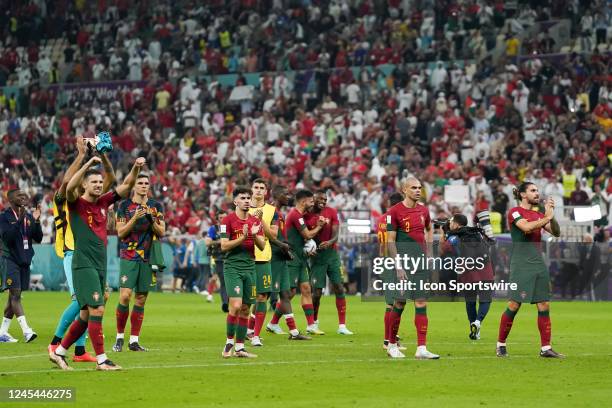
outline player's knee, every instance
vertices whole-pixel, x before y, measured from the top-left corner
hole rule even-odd
[[[509,309],[514,312],[518,311],[520,309],[521,305],[522,304],[514,301],[509,301],[508,304],[508,309]]]
[[[541,303],[537,303],[537,307],[538,311],[548,311],[550,308],[550,303],[548,302],[539,302]]]
[[[135,302],[133,303],[139,307],[144,307],[145,303],[146,303],[147,295],[146,293],[137,293],[135,297]],[[128,296],[128,300],[129,302],[129,298]]]
[[[104,306],[100,306],[96,307],[92,307],[89,312],[91,316],[93,316],[102,317],[104,314]]]
[[[340,295],[344,294],[344,287],[340,284],[335,284],[334,283],[333,288],[335,295]]]
[[[312,293],[311,288],[309,283],[304,283],[300,285],[300,291],[302,296],[312,296]]]
[[[427,306],[427,302],[424,300],[415,300],[414,303],[415,307],[420,308],[426,307]]]
[[[404,300],[395,300],[394,304],[393,305],[395,308],[402,309],[405,307],[406,301]]]

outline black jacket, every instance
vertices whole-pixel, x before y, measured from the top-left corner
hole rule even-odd
[[[0,213],[0,227],[1,249],[2,256],[11,260],[21,266],[29,266],[34,255],[33,242],[40,243],[43,237],[41,225],[39,222],[35,222],[31,214],[27,213],[18,221],[11,207]],[[28,242],[28,249],[24,249],[23,240],[27,238]],[[25,220],[25,228],[24,225],[24,218]]]

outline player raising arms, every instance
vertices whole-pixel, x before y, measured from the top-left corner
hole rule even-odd
[[[102,326],[102,320],[104,312],[104,293],[106,282],[107,211],[109,206],[128,196],[136,181],[138,175],[145,162],[145,158],[138,158],[124,182],[113,191],[103,194],[103,175],[91,167],[101,162],[100,157],[92,157],[74,175],[68,183],[66,192],[75,247],[72,262],[74,291],[81,310],[79,318],[72,323],[67,334],[55,351],[49,354],[50,360],[65,370],[70,369],[65,360],[67,350],[87,329],[95,352],[98,370],[117,370],[121,368],[108,359],[104,351],[104,342]],[[79,197],[79,186],[85,192]]]
[[[291,301],[292,295],[289,273],[287,267],[287,260],[293,258],[294,254],[288,255],[289,247],[285,242],[287,238],[286,233],[286,226],[283,214],[283,208],[288,205],[290,198],[290,194],[288,190],[285,186],[276,186],[273,190],[274,205],[276,209],[273,220],[273,224],[277,227],[277,240],[272,242],[272,257],[271,261],[272,277],[272,285],[273,291],[280,291],[280,299],[277,303],[272,320],[266,327],[267,331],[279,334],[285,334],[278,324],[283,314],[290,331],[289,340],[312,340],[309,336],[302,335],[297,328],[292,310]]]
[[[319,329],[318,314],[323,289],[326,285],[326,278],[329,276],[336,299],[336,303],[339,325],[337,333],[343,335],[350,335],[354,334],[346,328],[346,302],[341,273],[341,264],[336,243],[338,239],[339,229],[339,222],[337,210],[326,206],[327,196],[325,191],[317,191],[314,195],[314,206],[311,212],[307,213],[305,217],[307,225],[310,227],[315,225],[319,217],[324,217],[326,221],[315,238],[318,245],[317,253],[312,257],[311,280],[313,291],[313,302],[315,326]]]
[[[227,339],[222,355],[225,358],[231,357],[233,348],[236,357],[249,358],[257,357],[257,355],[249,353],[244,346],[251,304],[255,303],[256,292],[255,275],[255,245],[260,251],[265,249],[265,241],[260,219],[248,214],[251,201],[251,190],[246,187],[237,187],[233,193],[233,201],[236,211],[223,218],[220,225],[221,249],[224,254],[224,275],[226,288],[229,299],[229,312],[227,318]]]
[[[419,203],[422,187],[420,181],[413,177],[408,177],[402,183],[402,191],[404,195],[404,200],[390,208],[387,212],[387,245],[390,258],[395,258],[398,253],[412,257],[422,257],[426,249],[426,242],[433,242],[433,232],[429,212],[426,206]],[[419,281],[427,280],[427,271],[423,270],[415,271],[410,271],[410,276],[402,269],[398,267],[396,272],[399,281],[410,281],[417,285],[417,290],[410,291],[410,297],[414,300],[415,310],[414,322],[417,333],[417,350],[414,356],[418,359],[438,359],[439,355],[429,352],[426,347],[426,338],[428,326],[426,293],[418,289]],[[395,296],[393,309],[390,315],[391,330],[388,336],[389,344],[387,351],[388,355],[393,358],[404,358],[405,356],[399,349],[397,343],[397,335],[403,310],[406,303],[406,297],[403,293]]]
[[[121,353],[124,342],[124,332],[128,317],[130,299],[134,288],[136,292],[130,320],[131,324],[131,333],[128,346],[130,351],[148,351],[139,344],[139,336],[144,317],[144,308],[150,287],[153,281],[153,271],[149,262],[153,240],[161,238],[165,233],[165,225],[162,205],[157,201],[148,197],[150,186],[150,178],[144,174],[140,174],[137,178],[132,197],[120,202],[116,214],[116,227],[120,241],[120,290],[119,301],[116,311],[117,335],[113,351]]]
[[[547,267],[540,252],[541,234],[542,228],[556,237],[560,237],[560,228],[554,217],[554,200],[549,197],[546,201],[544,207],[544,214],[532,209],[539,205],[539,192],[536,185],[526,181],[514,189],[514,195],[519,204],[508,212],[508,225],[510,226],[513,249],[510,264],[510,282],[517,284],[517,289],[510,292],[510,298],[507,308],[501,317],[496,353],[498,357],[507,357],[506,340],[513,324],[513,320],[523,302],[535,303],[538,310],[538,317],[537,322],[541,340],[541,347],[540,356],[548,358],[563,358],[563,355],[553,350],[551,346],[551,323],[549,314],[550,286],[550,275]]]
[[[66,171],[62,180],[62,184],[53,197],[53,209],[55,220],[56,232],[55,249],[57,256],[63,259],[64,272],[71,297],[71,301],[62,314],[56,328],[55,334],[48,348],[49,353],[53,352],[60,344],[68,328],[79,314],[80,307],[75,295],[72,272],[72,263],[74,248],[74,240],[70,220],[66,192],[69,181],[79,169],[86,156],[87,150],[83,137],[79,136],[76,140],[77,155],[74,161]],[[97,362],[95,358],[85,351],[86,332],[75,342],[75,354],[72,362]],[[116,180],[112,165],[104,153],[101,157],[105,169],[102,193],[108,192]]]
[[[386,289],[385,292],[385,300],[386,306],[384,318],[384,337],[383,348],[387,351],[391,332],[391,323],[390,318],[394,302],[394,291]],[[379,245],[379,256],[384,257],[388,257],[387,238],[387,212],[380,217],[377,227],[377,234]],[[383,280],[388,283],[397,282],[395,270],[385,270],[383,273]],[[392,207],[399,203],[404,199],[401,193],[395,191],[389,198],[390,207]],[[397,341],[398,349],[405,350],[406,348],[402,346],[401,347]]]

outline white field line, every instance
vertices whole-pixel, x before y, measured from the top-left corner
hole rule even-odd
[[[351,363],[386,363],[397,364],[400,362],[384,357],[379,358],[359,359],[308,360],[280,361],[272,361],[266,362],[249,360],[238,363],[225,363],[217,362],[194,364],[177,364],[151,365],[123,367],[123,371],[154,369],[168,369],[220,367],[247,366],[269,366],[301,364],[314,364]],[[51,369],[11,371],[2,373],[3,376],[28,374],[61,372],[56,368]],[[481,360],[500,359],[492,354],[491,356],[478,356],[470,357],[466,356],[448,357],[442,357],[440,361],[453,360]],[[517,359],[539,359],[538,355],[514,355],[505,359],[505,361],[509,361]],[[611,357],[612,355],[606,355],[591,353],[584,353],[570,356],[575,358],[586,357]],[[83,368],[72,370],[72,372],[92,372],[96,370]],[[419,362],[421,361],[409,357],[404,360],[399,360],[406,362]],[[437,364],[433,362],[430,364]]]

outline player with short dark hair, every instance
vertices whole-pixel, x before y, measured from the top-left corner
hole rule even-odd
[[[319,328],[318,312],[323,289],[326,285],[326,281],[329,276],[336,299],[336,306],[339,325],[337,333],[343,335],[350,335],[354,334],[346,327],[346,300],[341,271],[341,263],[337,247],[339,232],[339,220],[337,210],[327,206],[327,191],[321,190],[314,193],[314,208],[304,216],[309,229],[314,227],[319,217],[324,217],[326,222],[316,236],[317,248],[316,254],[311,259],[311,284],[313,291],[313,302],[315,327]]]
[[[62,180],[62,184],[53,197],[53,209],[56,233],[55,238],[55,251],[58,257],[63,259],[64,272],[71,299],[70,303],[63,312],[58,322],[54,336],[48,347],[49,354],[55,350],[61,342],[68,328],[79,314],[80,308],[79,304],[74,293],[72,270],[72,263],[74,248],[74,239],[71,226],[66,192],[69,181],[81,166],[87,155],[87,149],[83,137],[79,136],[76,140],[77,154],[76,158],[66,171]],[[86,333],[81,336],[75,343],[75,353],[72,362],[97,362],[96,358],[85,351]],[[116,180],[112,165],[105,153],[101,157],[105,170],[104,175],[103,193],[108,192]]]
[[[7,192],[9,207],[0,214],[0,244],[1,248],[0,267],[0,292],[8,289],[9,293],[0,330],[0,342],[18,342],[7,332],[13,317],[16,316],[23,332],[24,340],[28,343],[37,338],[37,334],[28,325],[21,300],[21,292],[29,290],[30,278],[30,266],[34,253],[32,242],[41,243],[43,234],[40,222],[41,211],[39,203],[31,214],[27,209],[29,198],[25,192],[19,189],[13,189]]]
[[[391,323],[390,318],[394,302],[394,291],[386,289],[384,294],[386,306],[384,318],[384,335],[383,348],[387,350],[389,343],[389,338],[391,334]],[[379,219],[377,226],[377,236],[379,244],[379,257],[388,257],[387,238],[387,218],[388,212],[385,212]],[[390,208],[401,202],[404,198],[402,194],[398,192],[394,192],[389,198]],[[388,283],[395,282],[395,270],[385,270],[382,277],[384,281]],[[399,350],[405,350],[406,348],[400,345],[398,340],[396,338],[396,343]]]
[[[421,196],[422,187],[420,181],[413,177],[408,177],[402,183],[403,201],[390,208],[387,215],[387,245],[390,258],[396,258],[398,253],[415,258],[421,257],[427,252],[426,243],[433,241],[433,232],[429,212],[426,206],[419,203]],[[410,292],[409,297],[414,300],[415,310],[415,317],[414,322],[417,334],[417,349],[414,358],[421,359],[438,359],[439,355],[429,352],[426,347],[426,338],[428,326],[426,292],[419,288],[419,283],[428,280],[428,273],[424,268],[416,271],[411,271],[410,279],[404,270],[397,265],[396,270],[398,280],[411,282],[417,286],[416,290]],[[390,314],[391,330],[387,352],[391,358],[405,358],[404,354],[400,351],[397,345],[397,335],[407,296],[401,293],[395,297],[393,309]]]
[[[113,351],[121,353],[124,342],[124,333],[129,313],[129,303],[133,290],[136,290],[133,309],[130,318],[131,330],[128,348],[132,351],[148,351],[139,344],[139,337],[144,318],[144,309],[149,290],[153,284],[154,272],[150,264],[151,248],[154,240],[160,239],[165,233],[165,227],[163,207],[159,202],[149,197],[150,185],[150,178],[146,175],[141,173],[137,178],[133,191],[133,196],[120,202],[116,214],[116,227],[120,243],[120,289],[119,300],[116,310],[117,336]]]
[[[246,336],[251,304],[255,303],[256,292],[255,273],[255,247],[262,251],[265,247],[265,241],[260,219],[248,214],[251,202],[251,190],[247,187],[237,187],[233,193],[233,202],[236,210],[222,219],[220,227],[221,243],[221,250],[224,254],[224,272],[225,283],[229,299],[229,310],[227,318],[227,339],[222,354],[224,358],[234,356],[245,358],[253,358],[258,356],[248,352],[244,346]]]
[[[308,271],[307,257],[314,254],[304,254],[304,248],[305,240],[313,239],[320,231],[325,223],[324,217],[319,217],[316,222],[316,226],[312,229],[309,229],[304,218],[306,213],[311,210],[314,205],[313,193],[311,191],[302,189],[297,192],[295,196],[295,207],[288,213],[285,223],[287,239],[293,254],[294,258],[286,263],[289,275],[289,282],[293,299],[299,286],[300,290],[302,307],[308,324],[307,329],[307,333],[321,335],[325,333],[316,327],[314,319],[314,308],[312,302],[312,298],[309,274]],[[272,328],[275,332],[279,332],[278,321],[276,314],[271,322]]]
[[[267,300],[271,293],[280,289],[278,281],[274,282],[272,276],[271,262],[272,256],[272,250],[271,243],[274,243],[285,252],[289,250],[288,244],[278,241],[278,225],[274,225],[276,207],[264,201],[268,192],[267,184],[265,180],[258,178],[253,181],[251,187],[252,194],[251,205],[249,213],[261,220],[261,224],[264,232],[266,245],[263,251],[255,247],[256,277],[257,297],[254,309],[255,315],[249,319],[249,329],[246,336],[252,335],[251,344],[254,346],[263,346],[259,336],[265,320],[267,305]]]
[[[510,283],[517,283],[517,289],[510,291],[508,305],[501,317],[496,352],[498,357],[507,357],[506,340],[512,327],[513,321],[522,303],[527,302],[537,305],[538,313],[538,318],[537,322],[541,340],[541,347],[540,356],[547,358],[563,358],[563,355],[553,350],[551,346],[551,323],[549,314],[550,288],[550,274],[541,253],[541,229],[545,230],[556,237],[560,237],[560,228],[554,217],[554,200],[549,196],[544,205],[544,214],[533,209],[539,205],[540,196],[537,186],[527,181],[520,184],[513,192],[519,205],[511,209],[508,214],[508,222],[513,243],[513,247],[510,265]]]
[[[272,242],[272,257],[271,261],[272,277],[272,287],[280,292],[280,298],[277,303],[272,320],[266,327],[267,331],[277,334],[285,334],[282,330],[279,325],[280,318],[284,315],[290,334],[289,340],[312,340],[309,336],[302,335],[297,328],[291,304],[292,295],[289,274],[287,267],[287,261],[293,258],[294,254],[288,250],[290,250],[287,240],[285,219],[283,215],[283,208],[288,205],[291,196],[288,190],[285,186],[276,186],[273,190],[274,205],[276,209],[273,220],[273,225],[277,226],[277,240]]]
[[[72,323],[67,334],[55,351],[49,354],[50,360],[64,370],[70,369],[65,360],[67,350],[87,329],[94,349],[96,353],[97,369],[107,371],[120,369],[120,367],[108,359],[104,351],[104,342],[102,326],[102,320],[104,312],[106,277],[107,215],[108,207],[121,199],[128,196],[145,161],[142,157],[138,158],[124,182],[113,191],[103,194],[103,178],[101,172],[90,169],[101,162],[100,157],[94,156],[77,171],[68,183],[66,192],[69,205],[70,221],[74,237],[75,248],[72,263],[75,294],[81,308],[79,318]],[[83,194],[79,196],[79,186],[83,190]]]

